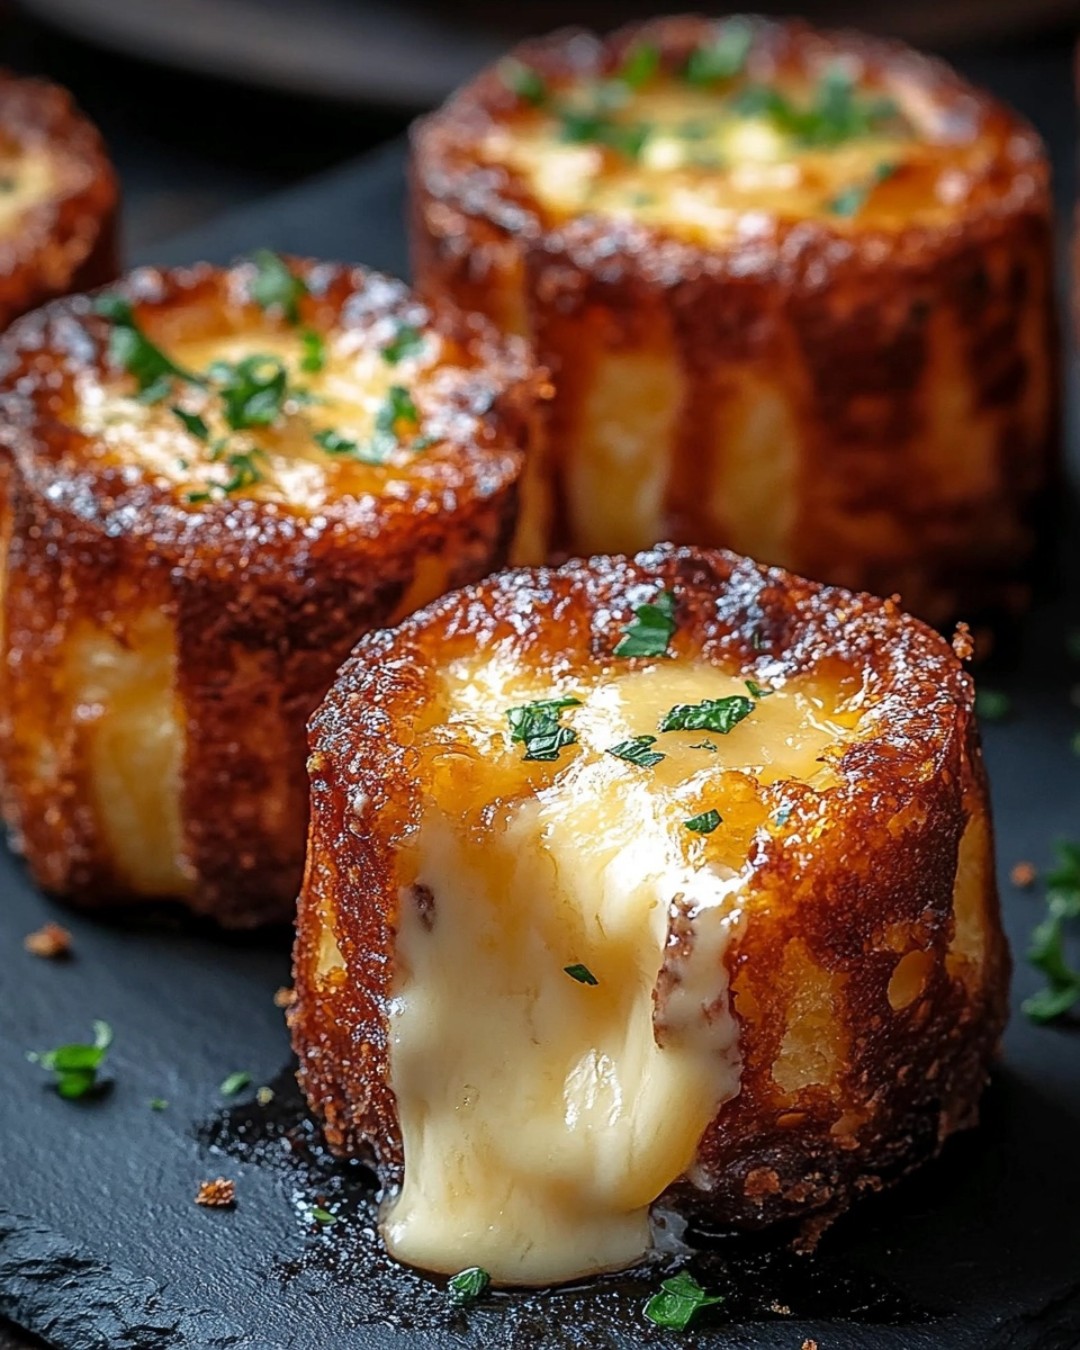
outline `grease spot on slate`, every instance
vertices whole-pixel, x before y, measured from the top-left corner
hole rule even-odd
[[[274,1271],[284,1285],[315,1271],[348,1288],[348,1323],[377,1323],[405,1331],[449,1332],[467,1345],[489,1345],[492,1334],[522,1350],[542,1346],[587,1346],[600,1350],[623,1344],[628,1327],[647,1343],[665,1336],[642,1318],[644,1304],[665,1276],[686,1263],[685,1258],[662,1257],[636,1270],[545,1291],[493,1292],[465,1312],[447,1299],[445,1280],[402,1267],[387,1257],[377,1236],[379,1189],[376,1177],[364,1163],[342,1161],[328,1153],[289,1068],[272,1081],[273,1099],[263,1106],[253,1100],[225,1108],[196,1130],[201,1144],[245,1163],[277,1171],[307,1240],[299,1258],[279,1260]],[[902,1325],[934,1321],[936,1314],[915,1304],[879,1277],[828,1253],[828,1238],[815,1256],[798,1256],[776,1236],[718,1234],[688,1230],[689,1268],[707,1289],[723,1294],[725,1302],[701,1319],[700,1327],[771,1321],[838,1319],[872,1325]],[[317,1205],[337,1217],[333,1225],[319,1225],[311,1213]]]

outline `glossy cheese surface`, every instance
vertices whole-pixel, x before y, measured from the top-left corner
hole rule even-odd
[[[395,338],[395,323],[387,318],[384,328],[335,330],[322,336],[321,369],[305,370],[305,346],[301,333],[283,327],[169,342],[166,354],[179,366],[208,382],[179,381],[173,396],[151,403],[139,398],[125,376],[106,383],[91,373],[79,381],[71,419],[79,429],[101,441],[114,461],[133,465],[176,488],[181,499],[193,505],[220,492],[314,510],[341,494],[393,494],[393,483],[432,441],[413,389],[421,372],[429,376],[441,353],[441,339],[433,332],[426,333],[417,352],[392,363],[384,358],[383,346]],[[255,362],[255,379],[265,382],[283,369],[286,393],[270,425],[232,429],[225,419],[222,364],[234,369],[243,362]],[[330,452],[315,438],[330,433],[344,449]],[[394,389],[405,416],[388,417]],[[201,419],[206,434],[195,434],[183,417]],[[236,486],[238,460],[253,467]]]
[[[620,674],[545,682],[543,672],[510,661],[465,659],[443,671],[443,688],[416,743],[434,788],[405,856],[389,1023],[390,1079],[400,1119],[405,1161],[403,1185],[383,1216],[390,1252],[405,1262],[446,1272],[479,1263],[500,1283],[544,1284],[633,1263],[650,1248],[649,1205],[693,1163],[703,1130],[740,1088],[739,1029],[729,1006],[725,952],[741,928],[749,844],[757,831],[777,828],[758,792],[762,786],[794,779],[827,788],[834,778],[830,759],[857,735],[858,710],[828,685],[792,682],[753,700],[753,710],[730,731],[658,731],[660,719],[675,705],[749,695],[745,684],[703,663],[662,661]],[[529,762],[507,732],[506,709],[550,698],[577,698],[559,717],[578,737],[553,761]],[[642,734],[654,736],[658,763],[640,767],[607,751]],[[712,810],[722,817],[711,833],[694,832],[684,823]]]
[[[537,107],[523,109],[493,125],[480,147],[484,160],[511,168],[522,177],[545,213],[557,220],[588,214],[639,221],[699,242],[749,240],[780,222],[819,219],[843,231],[861,226],[890,231],[945,222],[963,208],[972,180],[984,174],[1001,150],[995,139],[978,135],[970,118],[938,106],[924,89],[884,75],[864,76],[857,60],[837,57],[814,73],[779,71],[762,78],[745,73],[703,85],[665,69],[635,87],[615,77],[553,82]]]

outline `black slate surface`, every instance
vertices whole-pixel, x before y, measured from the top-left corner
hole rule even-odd
[[[680,1339],[655,1331],[640,1315],[655,1278],[627,1277],[545,1294],[494,1297],[468,1313],[450,1309],[439,1282],[391,1267],[373,1239],[374,1201],[365,1171],[329,1162],[291,1084],[288,1043],[273,991],[288,980],[288,934],[239,941],[173,922],[88,921],[36,896],[16,861],[0,856],[0,1312],[63,1350],[319,1347],[618,1347],[669,1343],[762,1350],[797,1350],[808,1337],[825,1350],[1067,1350],[1080,1342],[1080,1028],[1036,1028],[1015,1015],[1006,1037],[1003,1064],[986,1098],[982,1129],[950,1143],[941,1160],[888,1195],[871,1198],[829,1234],[813,1260],[792,1258],[776,1240],[707,1239],[698,1271],[728,1298],[706,1326]],[[1080,762],[1069,747],[1080,713],[1069,696],[1080,675],[1065,653],[1065,635],[1080,624],[1080,589],[1070,548],[1064,596],[1044,603],[1024,631],[1019,664],[984,677],[1014,696],[1013,718],[986,728],[1007,926],[1018,953],[1041,912],[1040,893],[1020,894],[1007,881],[1015,860],[1050,864],[1054,839],[1080,833]],[[259,245],[350,258],[403,271],[401,149],[396,148],[157,250],[153,262],[222,259]],[[971,69],[1031,114],[1052,142],[1066,196],[1071,194],[1072,107],[1067,53],[1043,51],[1000,62],[972,57]],[[116,1030],[107,1091],[95,1101],[60,1101],[24,1052],[88,1036],[92,1018],[105,1018]],[[22,952],[22,936],[51,916],[72,928],[76,955],[68,962],[46,962]],[[192,1201],[199,1181],[219,1174],[236,1179],[238,1200],[232,1211],[197,1208]],[[252,1073],[252,1086],[234,1103],[223,1102],[217,1087],[235,1069]],[[342,1216],[335,1226],[322,1229],[310,1213],[317,1203]],[[1015,1002],[1038,983],[1020,959]],[[275,1100],[263,1107],[252,1099],[257,1085],[272,1084]]]

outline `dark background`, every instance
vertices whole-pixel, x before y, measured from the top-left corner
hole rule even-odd
[[[0,64],[65,83],[105,135],[125,188],[125,239],[129,254],[151,259],[159,242],[364,153],[401,132],[415,113],[439,99],[470,71],[525,31],[539,32],[572,19],[607,25],[662,6],[658,0],[460,0],[452,6],[429,0],[168,0],[26,0],[18,5],[0,1]],[[1033,88],[1050,60],[1059,67],[1080,22],[1080,0],[888,0],[872,5],[863,0],[808,0],[797,7],[820,22],[852,22],[897,34],[946,54],[976,78],[995,71],[995,86],[1025,108],[1039,101]],[[1044,132],[1072,112],[1061,89],[1050,103]],[[0,1350],[32,1343],[0,1322]],[[1072,201],[1073,185],[1059,164],[1059,205]]]

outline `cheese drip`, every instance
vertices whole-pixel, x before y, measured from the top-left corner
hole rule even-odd
[[[384,1236],[392,1254],[409,1264],[448,1272],[479,1264],[499,1283],[544,1285],[633,1264],[650,1249],[650,1204],[691,1167],[704,1128],[740,1088],[739,1030],[729,1003],[726,954],[742,923],[747,838],[764,820],[757,787],[787,777],[824,781],[833,772],[817,758],[848,729],[808,693],[778,691],[726,736],[702,731],[658,735],[663,762],[643,769],[604,752],[627,737],[653,732],[670,705],[747,691],[711,667],[664,663],[586,688],[537,688],[537,678],[496,662],[452,669],[448,679],[449,715],[435,733],[440,773],[409,858],[415,880],[402,887],[390,1023],[391,1082],[398,1105],[405,1155],[404,1185],[384,1210]],[[529,766],[505,739],[505,707],[558,692],[583,701],[562,715],[579,737],[553,764]],[[684,821],[707,809],[718,809],[725,821],[708,837],[688,830]],[[582,965],[596,985],[575,980],[565,969]],[[522,791],[521,774],[541,774]]]

